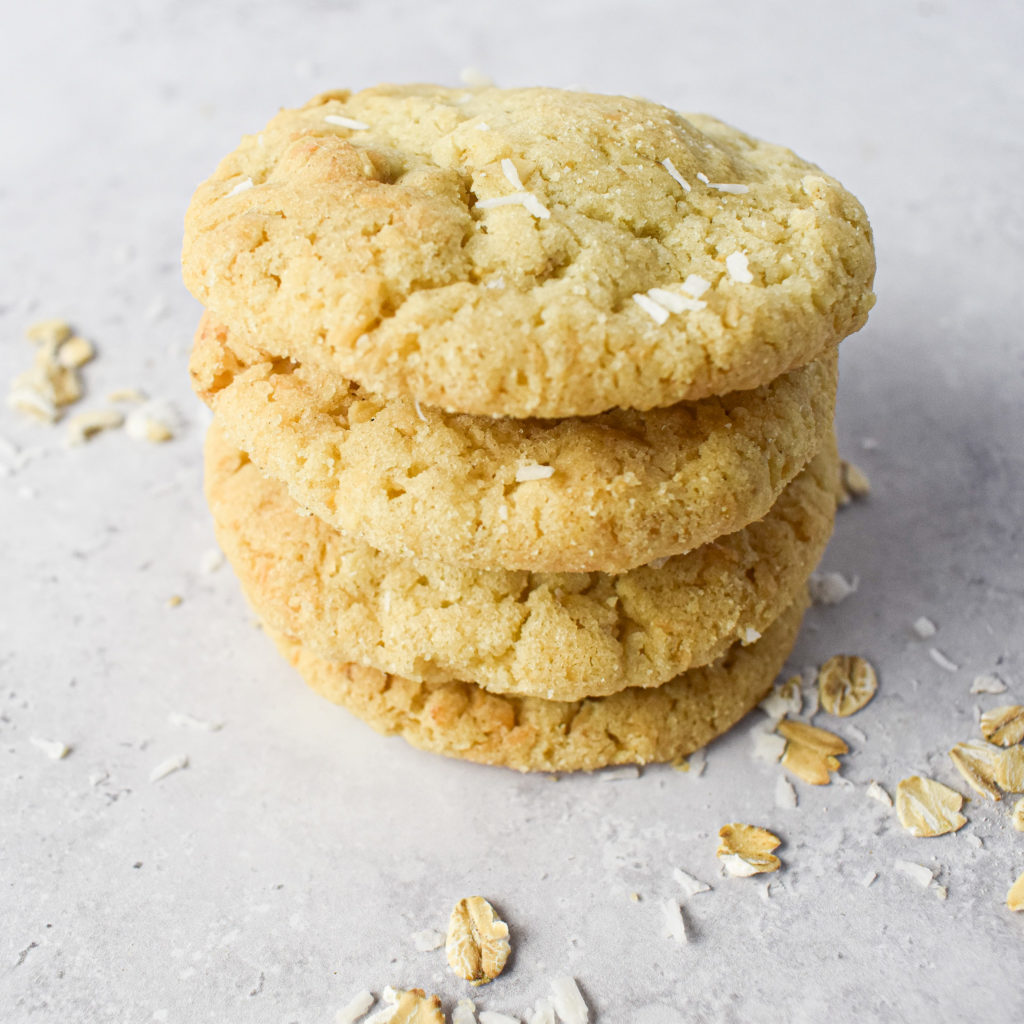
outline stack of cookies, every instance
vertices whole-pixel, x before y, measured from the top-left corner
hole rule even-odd
[[[191,369],[196,390],[215,413],[207,443],[207,492],[220,541],[266,629],[311,686],[382,730],[439,753],[526,770],[568,770],[681,758],[729,727],[766,694],[794,642],[806,602],[805,585],[830,536],[838,490],[833,428],[837,342],[863,325],[872,302],[873,253],[868,219],[855,199],[816,167],[706,116],[683,116],[644,100],[557,91],[391,87],[320,95],[301,109],[284,111],[238,147],[196,192],[188,213],[183,261],[186,283],[207,308],[196,335]]]

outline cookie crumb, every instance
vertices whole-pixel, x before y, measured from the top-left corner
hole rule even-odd
[[[100,409],[80,413],[70,418],[67,424],[67,441],[69,445],[76,446],[81,445],[103,431],[118,428],[124,423],[124,416],[119,412],[112,409]]]
[[[52,318],[35,322],[29,325],[26,330],[26,339],[39,344],[47,344],[55,347],[60,345],[71,337],[73,332],[69,321],[57,318]]]
[[[840,468],[841,490],[847,501],[865,498],[871,494],[871,486],[867,474],[853,462],[846,460],[840,460]]]
[[[175,608],[180,606],[183,602],[183,598],[179,594],[175,594],[167,599],[166,603],[168,608]]]

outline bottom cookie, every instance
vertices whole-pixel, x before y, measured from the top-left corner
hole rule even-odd
[[[630,688],[609,696],[568,702],[491,694],[471,682],[419,683],[359,665],[327,663],[304,649],[294,640],[268,630],[280,650],[316,692],[351,711],[383,734],[398,734],[416,747],[453,757],[527,771],[593,770],[607,765],[672,761],[700,748],[732,726],[766,695],[796,640],[807,599],[803,594],[750,646],[735,645],[714,664],[689,671],[656,688]]]

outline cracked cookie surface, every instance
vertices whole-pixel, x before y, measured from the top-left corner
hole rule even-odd
[[[555,417],[592,415],[614,407],[644,409],[760,385],[819,356],[866,322],[875,267],[870,228],[861,205],[839,183],[782,147],[759,141],[708,116],[679,114],[646,100],[545,89],[456,90],[430,86],[384,86],[355,93],[332,91],[274,117],[260,134],[247,136],[196,191],[187,214],[182,266],[188,288],[230,327],[258,338],[272,355],[313,363],[387,397],[406,396],[439,408],[486,415]]]
[[[645,412],[613,410],[598,416],[557,421],[483,417],[446,413],[402,398],[385,400],[314,366],[275,358],[205,314],[197,332],[191,362],[193,386],[214,410],[222,430],[267,474],[286,485],[293,499],[325,522],[391,554],[491,569],[506,568],[550,572],[620,572],[692,549],[761,518],[830,433],[836,391],[836,361],[833,353],[756,389]]]
[[[267,630],[279,648],[314,691],[349,710],[381,733],[400,735],[412,745],[444,755],[526,771],[592,770],[609,765],[671,761],[693,752],[727,730],[766,695],[795,642],[807,598],[802,594],[768,629],[760,640],[749,646],[735,645],[714,665],[691,670],[654,689],[625,689],[613,695],[570,702],[496,695],[470,683],[418,683],[357,665],[329,663],[304,650],[295,639]]]
[[[471,680],[489,691],[567,700],[606,695],[631,687],[655,687],[689,668],[716,660],[735,642],[752,642],[790,604],[821,556],[831,531],[838,485],[838,461],[832,441],[784,491],[765,519],[688,553],[617,576],[600,573],[551,574],[477,570],[385,555],[299,511],[279,484],[262,476],[254,465],[219,434],[215,422],[207,441],[207,494],[219,542],[257,613],[274,629],[299,638],[304,647],[332,662],[357,662],[418,681]]]

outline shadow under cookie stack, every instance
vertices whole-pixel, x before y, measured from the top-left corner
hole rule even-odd
[[[247,137],[196,192],[186,218],[184,280],[205,306],[190,365],[195,389],[215,413],[206,446],[207,493],[219,540],[267,632],[312,688],[380,730],[437,753],[524,770],[571,770],[679,759],[730,727],[767,694],[794,643],[807,602],[806,583],[830,537],[839,488],[833,425],[837,342],[862,326],[872,303],[873,255],[868,221],[856,200],[816,167],[706,116],[683,116],[646,101],[573,92],[388,86],[357,93],[331,92],[276,116],[259,135]]]

